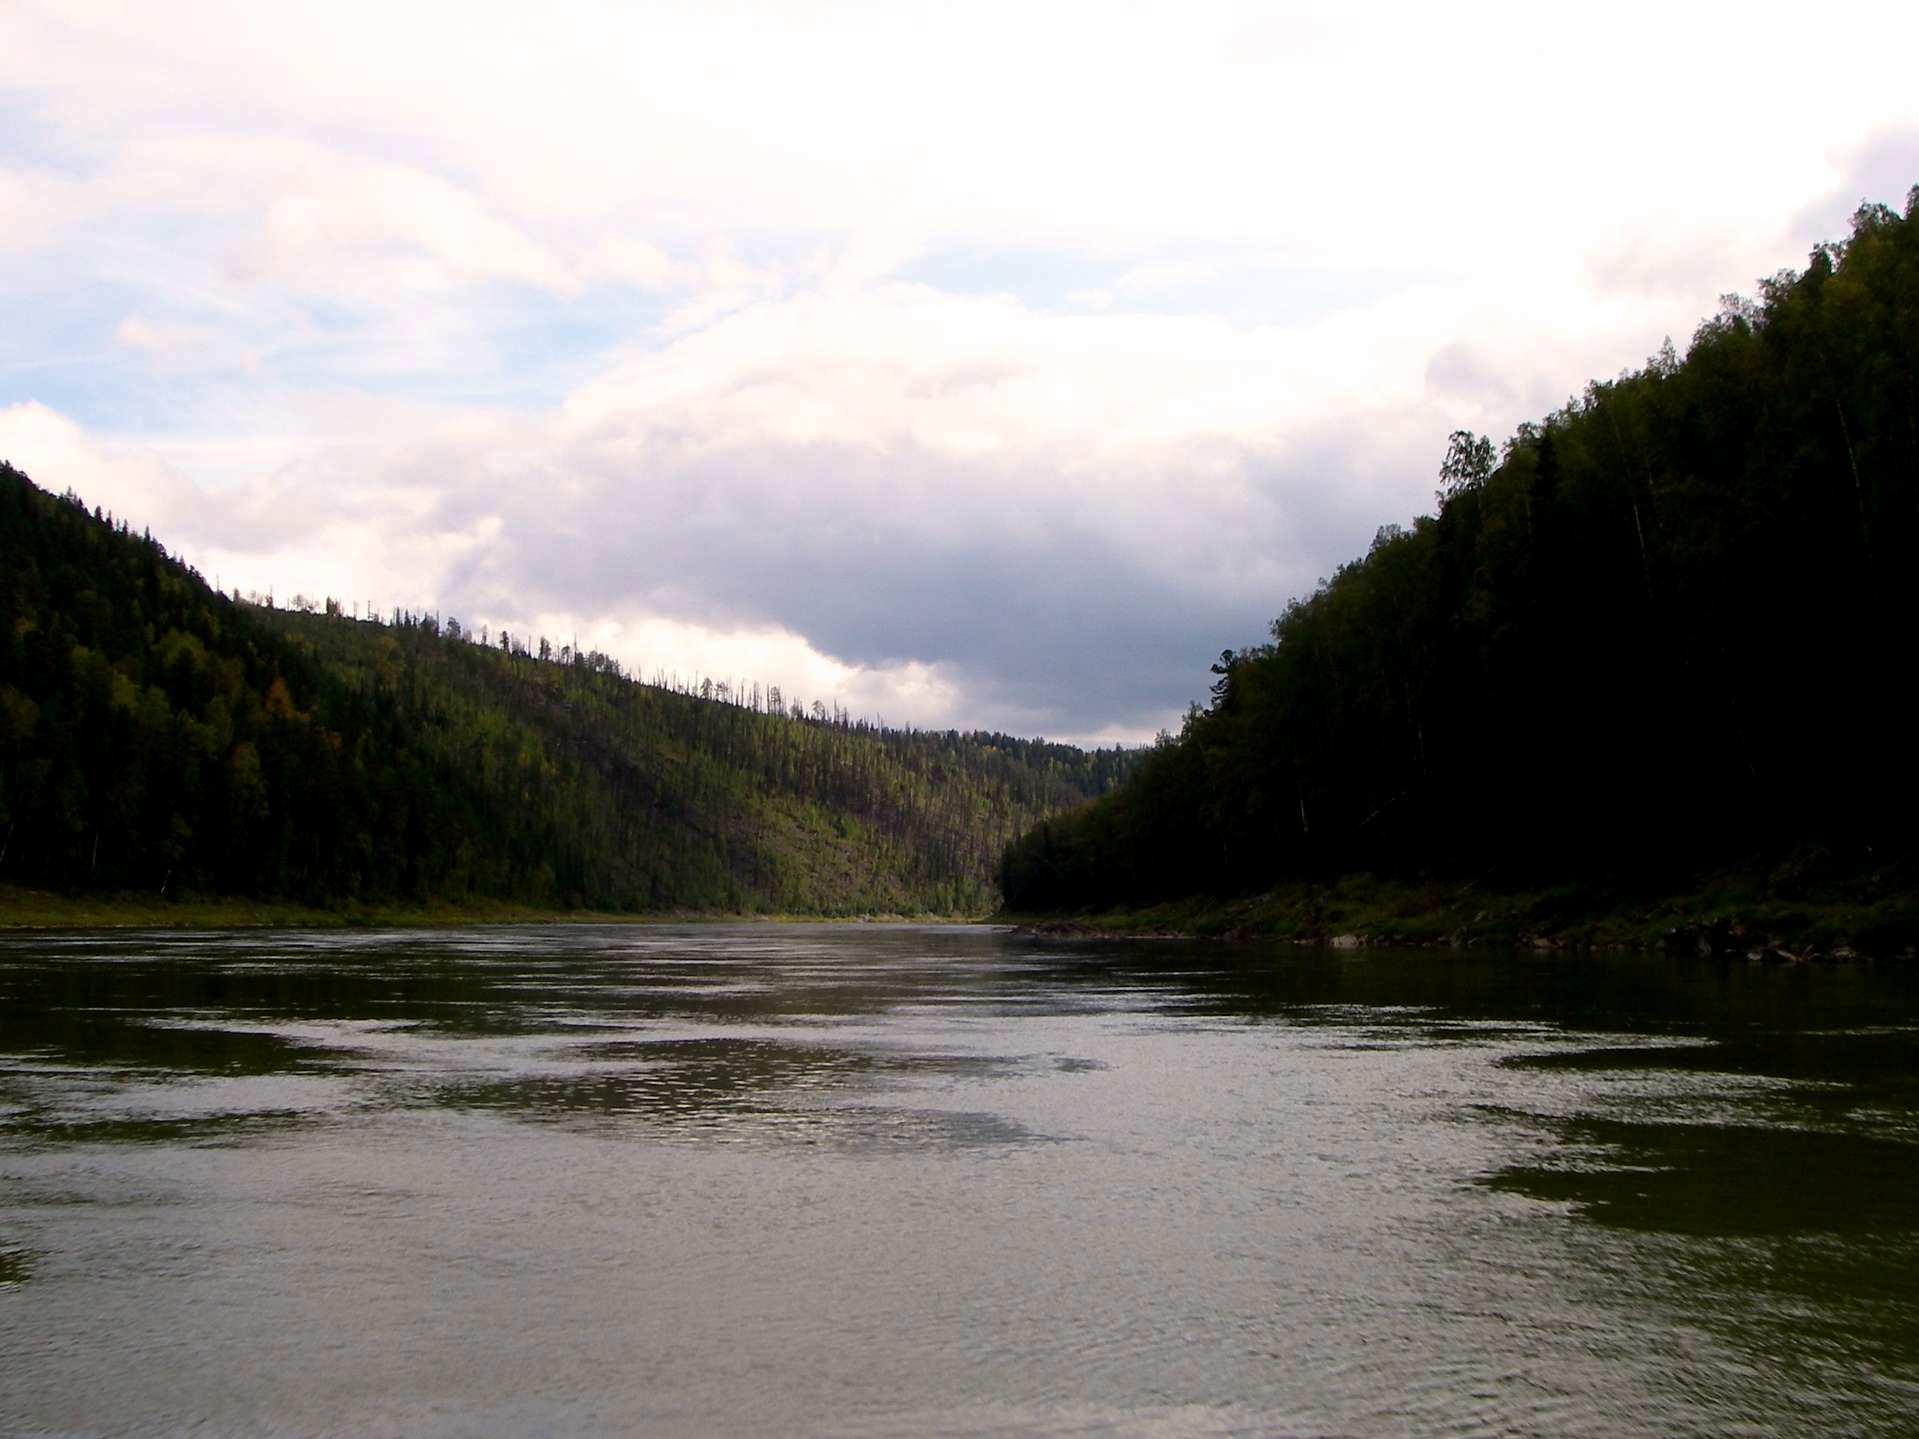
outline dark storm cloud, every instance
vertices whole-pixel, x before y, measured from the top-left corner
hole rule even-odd
[[[603,613],[620,602],[707,627],[780,625],[834,660],[875,669],[914,661],[941,666],[965,694],[964,725],[1002,714],[1031,715],[1051,734],[1090,734],[1111,726],[1150,732],[1203,694],[1219,649],[1260,642],[1283,604],[1362,549],[1376,524],[1407,516],[1380,512],[1378,495],[1347,479],[1353,464],[1328,442],[1283,456],[1245,452],[1222,485],[1217,455],[1206,458],[1207,491],[1182,494],[1177,456],[1160,458],[1169,473],[1143,491],[1133,475],[1103,486],[1098,472],[1055,473],[1035,461],[963,460],[923,450],[814,445],[699,452],[671,441],[623,454],[620,447],[581,447],[568,457],[564,505],[550,484],[510,480],[449,495],[440,523],[459,524],[488,509],[504,517],[499,541],[449,577],[451,603],[477,611]]]

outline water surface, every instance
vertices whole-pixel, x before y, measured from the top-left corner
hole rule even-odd
[[[699,1434],[1865,1434],[1909,1431],[1919,1405],[1919,992],[1902,970],[1771,968],[1688,960],[1047,944],[968,927],[512,928],[360,934],[17,936],[0,939],[0,1433]]]

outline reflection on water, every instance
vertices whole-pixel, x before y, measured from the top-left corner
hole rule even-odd
[[[1915,1227],[1915,1204],[1919,1202],[1919,1146],[1842,1131],[1805,1130],[1748,1123],[1639,1122],[1583,1116],[1554,1127],[1561,1159],[1551,1165],[1503,1167],[1488,1182],[1520,1194],[1578,1205],[1583,1215],[1599,1222],[1645,1230],[1706,1235],[1774,1235],[1816,1231],[1893,1239]]]
[[[27,1251],[20,1248],[11,1248],[0,1244],[0,1287],[25,1283],[30,1268]]]
[[[11,936],[0,947],[0,1432],[681,1433],[767,1429],[843,1433],[1542,1433],[1896,1432],[1919,1401],[1919,988],[1901,970],[1770,968],[1687,960],[1050,945],[962,927],[716,926],[332,934]]]

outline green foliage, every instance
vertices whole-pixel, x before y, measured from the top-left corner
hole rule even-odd
[[[1820,844],[1857,869],[1909,852],[1919,771],[1907,690],[1919,602],[1908,568],[1919,549],[1919,188],[1902,216],[1876,205],[1859,211],[1848,243],[1816,249],[1806,271],[1764,281],[1758,303],[1732,300],[1697,332],[1683,363],[1671,348],[1514,435],[1494,466],[1490,443],[1459,431],[1448,444],[1438,514],[1382,530],[1372,548],[1275,621],[1271,644],[1225,658],[1213,699],[1114,796],[1038,825],[1002,856],[1002,886],[1013,908],[1061,912],[1198,895],[1242,896],[1291,880],[1354,872],[1499,877],[1515,886],[1610,874],[1637,880]]]
[[[715,699],[631,681],[610,658],[499,635],[494,645],[472,643],[456,621],[395,613],[390,623],[251,605],[221,597],[154,543],[0,465],[0,881],[61,890],[273,896],[321,905],[494,899],[551,908],[804,913],[981,912],[996,904],[995,856],[1031,822],[1118,784],[1130,757],[1002,736],[887,730],[820,707],[808,718],[722,684]]]

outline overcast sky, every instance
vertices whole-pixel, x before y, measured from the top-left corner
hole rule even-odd
[[[640,671],[755,679],[895,722],[1134,742],[1176,723],[1221,648],[1258,642],[1284,604],[1365,548],[1376,528],[1428,509],[1448,432],[1463,426],[1498,437],[1691,332],[1718,302],[1836,237],[1862,198],[1902,205],[1919,172],[1919,6],[1434,6],[1151,4],[632,5],[330,0],[324,5],[0,1],[0,457],[147,527],[223,587],[424,609],[609,650]]]

